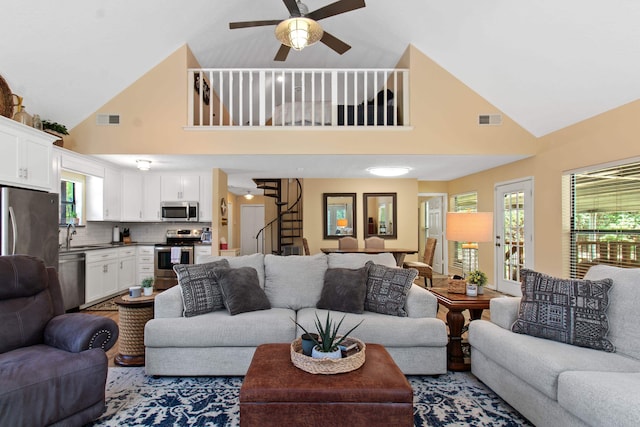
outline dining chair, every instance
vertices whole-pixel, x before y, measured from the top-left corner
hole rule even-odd
[[[343,237],[338,240],[339,249],[357,249],[358,247],[358,243],[356,238],[347,236],[348,237]]]
[[[418,276],[423,277],[425,288],[430,284],[433,288],[433,271],[432,267],[437,241],[437,239],[429,237],[426,242],[424,254],[422,262],[418,261],[409,261],[403,263],[403,268],[413,268],[418,270]]]
[[[364,240],[365,246],[365,248],[367,248],[384,249],[385,245],[385,241],[381,238],[376,236],[371,236],[373,237],[369,237]]]
[[[302,242],[303,240],[304,255],[308,256],[310,255],[310,251],[307,239],[303,237]]]

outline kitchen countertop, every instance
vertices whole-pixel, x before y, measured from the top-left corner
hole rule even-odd
[[[115,248],[137,246],[154,246],[157,244],[165,244],[165,242],[136,242],[126,243],[128,244],[120,242],[116,243],[100,243],[84,245],[74,246],[72,245],[68,250],[64,246],[59,249],[59,254],[83,252],[94,250],[108,249]],[[210,244],[206,244],[198,242],[193,245],[196,246],[210,246]]]

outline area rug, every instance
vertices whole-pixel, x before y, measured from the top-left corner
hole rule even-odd
[[[85,308],[84,310],[89,311],[118,311],[118,305],[115,304],[115,300],[120,297],[118,296],[111,298],[100,303]]]
[[[100,419],[89,426],[239,426],[239,393],[243,377],[163,377],[155,378],[144,375],[144,368],[109,368],[106,396],[107,409]],[[437,378],[426,376],[408,376],[409,381],[414,391],[414,422],[417,427],[436,426],[530,426],[531,424],[468,372],[450,372]]]

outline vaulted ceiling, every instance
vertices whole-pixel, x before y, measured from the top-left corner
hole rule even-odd
[[[290,54],[286,62],[274,62],[273,58],[279,46],[273,35],[274,26],[229,30],[228,22],[287,18],[288,13],[281,0],[192,0],[188,1],[152,0],[113,0],[100,2],[83,0],[18,0],[1,5],[3,34],[0,38],[0,72],[14,92],[23,96],[28,111],[73,127],[181,46],[187,43],[203,67],[272,68],[276,67],[331,68],[394,67],[408,45],[412,44],[535,136],[541,136],[640,98],[640,2],[629,0],[540,0],[532,1],[494,0],[367,0],[365,8],[320,21],[326,31],[352,45],[352,49],[340,57],[321,43]],[[311,11],[329,4],[332,0],[304,0]]]

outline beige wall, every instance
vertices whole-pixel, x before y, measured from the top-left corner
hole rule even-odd
[[[493,211],[494,197],[494,184],[528,176],[534,177],[534,224],[535,268],[553,275],[564,275],[565,268],[563,264],[562,193],[561,181],[564,171],[632,158],[640,155],[640,145],[637,140],[640,135],[640,100],[540,138],[540,152],[534,157],[452,181],[448,185],[449,195],[471,191],[478,191],[478,210],[483,211]],[[494,256],[492,244],[481,244],[479,249],[480,267],[490,275],[492,281]]]
[[[356,218],[357,236],[360,247],[364,245],[363,193],[384,192],[397,192],[397,209],[398,217],[396,226],[398,232],[397,239],[385,239],[386,247],[417,249],[418,241],[418,214],[417,181],[413,179],[305,179],[303,192],[304,204],[303,226],[304,237],[306,237],[312,254],[320,252],[320,247],[338,247],[338,240],[323,240],[323,193],[356,193]]]

